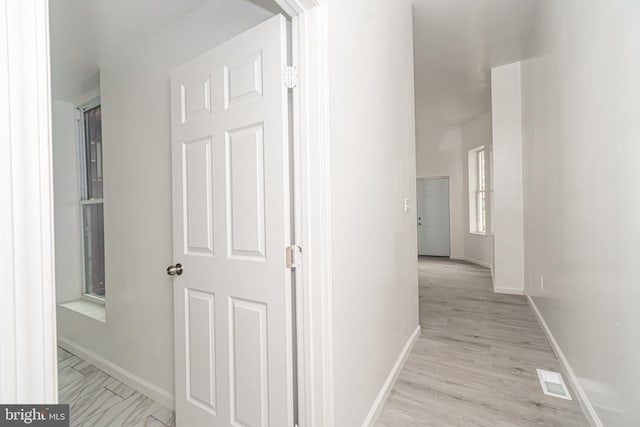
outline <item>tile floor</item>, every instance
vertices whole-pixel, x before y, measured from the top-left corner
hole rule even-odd
[[[58,348],[59,396],[59,402],[70,404],[70,426],[75,427],[175,427],[174,413],[156,402],[141,394],[78,357],[62,348]]]

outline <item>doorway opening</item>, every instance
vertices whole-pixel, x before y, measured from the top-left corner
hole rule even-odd
[[[153,382],[146,380],[157,372],[173,372],[166,353],[156,350],[173,342],[171,317],[158,316],[157,305],[166,299],[164,288],[157,285],[167,279],[165,269],[172,256],[157,256],[160,251],[170,252],[165,241],[166,209],[151,209],[164,199],[164,208],[171,206],[166,196],[169,179],[156,179],[159,170],[168,169],[170,155],[159,147],[170,126],[148,117],[167,112],[168,72],[159,77],[158,72],[179,64],[170,53],[186,54],[185,60],[209,49],[213,42],[233,30],[232,36],[282,11],[291,18],[292,61],[301,71],[293,96],[295,154],[293,163],[296,243],[302,248],[294,274],[298,282],[296,301],[300,354],[300,423],[327,426],[333,419],[331,312],[330,252],[326,235],[330,211],[328,175],[327,9],[319,0],[189,0],[145,7],[140,1],[132,9],[120,2],[109,3],[56,1],[51,4],[73,10],[68,14],[55,12],[46,1],[28,0],[13,3],[0,12],[0,22],[17,24],[7,26],[1,57],[6,72],[0,78],[15,96],[7,97],[1,120],[24,132],[5,132],[9,143],[3,149],[14,150],[16,156],[4,156],[3,171],[13,171],[15,180],[3,180],[11,194],[28,194],[33,197],[10,199],[1,220],[7,239],[1,249],[19,265],[30,265],[28,269],[13,270],[13,280],[8,281],[1,328],[10,343],[2,349],[0,370],[10,372],[1,388],[6,401],[58,401],[55,345],[64,341],[56,332],[56,324],[65,322],[70,340],[84,340],[97,350],[85,352],[86,358],[116,360],[120,363],[103,364],[112,376],[127,376],[140,388],[168,407],[173,407],[172,378]],[[120,143],[118,151],[105,150],[104,166],[118,159],[129,171],[116,170],[105,189],[106,196],[128,182],[119,216],[105,200],[105,312],[112,313],[105,322],[96,319],[90,328],[78,327],[88,315],[69,309],[62,320],[54,268],[54,204],[51,132],[52,101],[61,98],[55,75],[68,77],[75,69],[67,66],[79,57],[81,71],[68,81],[83,94],[97,80],[100,86],[104,137]],[[106,91],[106,86],[138,77],[140,84],[127,88],[132,101],[106,115],[106,105],[123,96],[122,91]],[[242,28],[243,9],[257,6],[268,12],[264,18]],[[211,16],[201,12],[191,26],[174,13],[179,10],[193,14],[208,6],[216,12]],[[123,131],[142,122],[149,126],[124,143]],[[140,340],[130,338],[131,330],[138,331],[150,326],[162,331],[156,335],[148,333]],[[211,37],[192,38],[180,45],[180,38],[191,31],[212,31]],[[94,53],[119,61],[100,60],[98,69],[87,60]],[[117,233],[125,243],[118,252],[108,236]],[[115,345],[104,337],[117,334],[128,336]],[[170,28],[174,37],[159,37],[155,31]],[[55,39],[62,45],[61,55],[54,59]],[[220,4],[231,4],[237,14],[227,14]],[[152,225],[160,232],[140,240]],[[131,292],[125,297],[114,291],[118,286]],[[92,49],[100,39],[109,41],[99,49]],[[130,114],[144,102],[143,114]],[[24,350],[30,355],[29,364],[21,361]],[[138,52],[150,43],[156,43],[156,48]],[[159,60],[155,65],[146,61],[155,54]],[[96,7],[88,13],[74,7]],[[107,121],[119,123],[108,132]],[[72,109],[81,102],[66,100]],[[53,70],[60,65],[68,68],[63,72]],[[136,260],[131,254],[147,251]],[[148,19],[146,27],[135,18]],[[114,69],[123,71],[117,78],[113,76]],[[15,334],[28,327],[29,334]],[[52,25],[57,16],[63,24]],[[77,205],[79,195],[70,199]],[[139,191],[147,184],[149,192]],[[225,21],[211,26],[216,19]],[[89,37],[81,36],[89,28]]]
[[[171,426],[174,406],[185,426],[203,422],[294,425],[296,418],[294,276],[285,266],[285,247],[293,243],[291,170],[291,95],[282,82],[283,67],[291,56],[291,28],[282,9],[271,1],[221,1],[193,0],[157,7],[153,1],[132,11],[115,2],[100,6],[92,2],[50,2],[54,200],[59,372],[59,402],[70,404],[73,425],[99,418],[128,426],[151,418]],[[196,67],[194,79],[176,84],[173,99],[169,97],[171,71],[210,50],[219,50],[210,71]],[[100,109],[101,134],[86,144],[85,120],[75,120],[89,102]],[[84,268],[95,265],[103,265],[99,292],[86,293]],[[96,218],[83,221],[83,210],[100,202],[100,227],[87,226]],[[220,256],[229,261],[208,272],[199,270],[198,262]],[[166,274],[166,265],[181,262],[184,273],[174,279]],[[86,187],[99,180],[100,196],[86,198]],[[219,287],[225,275],[231,278],[225,286],[239,293],[226,296]],[[269,33],[246,35],[276,19]],[[273,273],[277,261],[279,271],[268,284],[261,268]],[[240,278],[235,271],[255,271],[256,279]],[[194,121],[199,121],[204,133],[190,135]],[[189,414],[180,401],[201,411],[199,415]],[[197,285],[207,280],[213,282],[209,293]],[[177,345],[180,338],[191,337],[192,346]],[[172,192],[172,173],[181,180]],[[104,239],[91,238],[99,227]],[[143,408],[133,415],[122,408]],[[279,152],[270,140],[284,144]],[[87,170],[95,180],[86,183]],[[181,211],[189,217],[178,220]],[[221,415],[226,421],[211,421]],[[273,181],[278,170],[280,183]],[[243,394],[243,402],[233,400]]]

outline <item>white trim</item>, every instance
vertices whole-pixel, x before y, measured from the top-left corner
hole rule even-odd
[[[494,287],[494,293],[503,294],[520,295],[524,295],[524,291],[522,289],[510,288]]]
[[[86,157],[84,143],[84,136],[85,132],[84,125],[83,113],[79,108],[75,107],[74,110],[74,115],[76,127],[76,159],[77,163],[76,168],[76,174],[78,185],[78,200],[83,200],[83,199],[87,193],[86,186],[87,182],[86,175]],[[84,260],[84,253],[83,258]]]
[[[100,303],[87,300],[85,295],[84,298],[61,303],[58,304],[58,306],[93,319],[106,324],[106,309],[104,303],[100,304]]]
[[[3,277],[0,283],[0,334],[2,341],[0,348],[0,402],[5,403],[57,403],[56,328],[54,273],[52,179],[51,154],[48,0],[0,0],[0,192],[3,196],[3,206],[0,210],[0,257],[3,261]]]
[[[531,296],[525,292],[529,304],[538,322],[542,328],[557,358],[559,359],[563,369],[568,378],[579,403],[588,421],[592,427],[604,427],[598,415],[581,385],[578,379],[561,349],[537,307]]]
[[[416,181],[434,180],[441,179],[450,179],[450,176],[448,175],[444,175],[440,176],[432,176],[420,177],[416,177]]]
[[[79,201],[80,205],[81,206],[97,204],[104,204],[104,199],[100,198],[101,199],[89,199],[81,200]]]
[[[487,198],[486,174],[487,170],[485,155],[486,152],[484,144],[467,151],[467,160],[466,169],[467,173],[468,205],[468,212],[469,224],[468,233],[474,235],[486,235],[488,226],[487,215],[487,210],[488,206],[486,202]],[[483,220],[484,230],[480,231],[479,217],[481,210],[478,202],[480,193],[484,193],[485,203],[484,215]],[[483,165],[482,172],[480,169],[480,159],[481,155]],[[484,189],[480,189],[481,182],[485,184]]]
[[[81,254],[82,289],[81,297],[90,301],[105,304],[105,298],[89,293],[89,281],[86,270],[87,262],[87,242],[85,238],[86,227],[85,222],[84,207],[90,205],[104,205],[104,198],[89,198],[88,159],[85,120],[85,113],[90,110],[94,109],[101,106],[101,98],[98,96],[82,104],[75,106],[77,134],[77,147],[78,157],[77,174],[79,186],[79,230]],[[100,168],[103,169],[102,162],[102,155],[100,155]]]
[[[394,387],[398,377],[413,347],[420,336],[421,331],[421,327],[418,325],[405,344],[387,378],[373,404],[369,412],[362,425],[365,426],[374,426],[390,394]]]
[[[292,28],[292,65],[299,70],[299,84],[293,91],[293,167],[295,244],[302,248],[302,264],[295,271],[297,294],[298,405],[299,425],[307,427],[334,427],[334,409],[332,312],[330,218],[331,207],[330,200],[329,127],[327,6],[323,0],[274,0],[291,16]]]
[[[75,107],[75,111],[77,132],[77,142],[76,140],[78,151],[78,165],[77,169],[80,195],[79,202],[97,200],[102,201],[102,198],[98,199],[94,198],[88,199],[89,185],[87,174],[87,147],[85,121],[84,114],[90,110],[101,106],[101,99],[99,96],[85,103]]]
[[[75,106],[76,109],[83,113],[96,107],[101,105],[101,100],[100,96],[96,96],[98,97],[93,98],[90,100],[79,105]]]
[[[460,257],[456,256],[450,256],[450,259],[455,260],[459,260],[464,261],[484,267],[490,269],[492,268],[492,263],[488,262],[465,256]]]
[[[79,299],[86,301],[90,303],[100,305],[104,307],[105,307],[106,303],[105,298],[92,295],[87,293],[83,293],[80,297]]]
[[[172,410],[174,409],[174,398],[172,393],[157,386],[133,374],[110,361],[76,344],[67,338],[58,337],[58,345],[64,349],[83,359],[123,383],[155,401]]]
[[[470,257],[465,256],[463,259],[468,262],[471,263],[490,269],[492,266],[492,264],[491,263],[486,261],[480,260]]]
[[[291,18],[296,17],[303,14],[316,7],[324,3],[324,0],[274,0]]]

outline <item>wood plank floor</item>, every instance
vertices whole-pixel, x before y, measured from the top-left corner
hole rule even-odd
[[[78,357],[58,347],[59,402],[70,404],[70,426],[75,427],[101,427],[105,426],[122,427],[175,427],[174,413],[161,405],[134,390]]]
[[[431,426],[443,427],[450,426],[524,427],[529,426],[562,427],[589,426],[572,391],[573,401],[543,395],[535,368],[560,371],[561,367],[524,297],[493,294],[489,270],[465,262],[453,261],[446,258],[420,257],[419,290],[422,333],[406,363],[376,425],[380,427]]]

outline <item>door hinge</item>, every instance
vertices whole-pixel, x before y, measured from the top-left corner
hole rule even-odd
[[[301,262],[302,254],[302,250],[300,246],[295,245],[291,245],[286,248],[286,268],[293,269],[300,266]]]
[[[298,83],[298,72],[297,67],[293,66],[285,66],[283,69],[283,83],[286,88],[291,89],[297,87]]]

